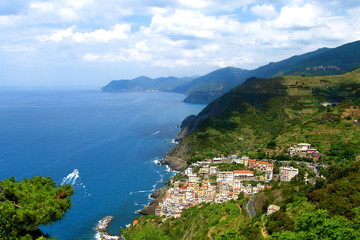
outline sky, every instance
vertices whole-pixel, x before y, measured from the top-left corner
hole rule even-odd
[[[253,69],[263,65],[324,47],[335,47],[360,39],[360,0],[193,0],[0,0],[0,86],[88,86],[101,87],[110,81],[116,79],[128,79],[143,75],[151,77],[181,76],[200,76],[220,68],[231,66],[246,69]]]

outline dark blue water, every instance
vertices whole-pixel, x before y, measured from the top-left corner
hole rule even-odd
[[[73,91],[65,90],[0,90],[0,180],[12,176],[19,180],[39,175],[52,177],[59,185],[67,175],[78,169],[79,177],[74,181],[75,193],[72,197],[73,206],[61,221],[41,228],[57,239],[93,239],[96,233],[94,228],[99,220],[108,215],[116,217],[108,231],[116,233],[136,216],[135,211],[140,209],[149,202],[148,196],[152,189],[160,187],[174,174],[165,170],[167,168],[156,165],[154,161],[161,158],[175,146],[171,141],[179,131],[178,127],[185,116],[198,113],[205,105],[183,104],[184,95],[171,93],[108,93],[86,90]]]

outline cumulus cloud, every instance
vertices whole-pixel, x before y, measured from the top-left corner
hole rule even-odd
[[[262,5],[256,5],[251,7],[251,12],[255,15],[262,18],[266,18],[268,19],[273,18],[278,16],[278,12],[276,10],[274,6],[266,4]]]
[[[302,6],[286,6],[282,8],[279,16],[274,22],[273,26],[279,28],[296,28],[309,27],[313,27],[319,24],[319,18],[324,15],[324,12],[318,7],[309,3]]]
[[[102,29],[98,29],[94,31],[90,32],[76,32],[77,28],[76,26],[72,26],[64,30],[58,31],[48,36],[43,36],[37,37],[41,41],[47,41],[51,42],[58,43],[68,40],[69,41],[78,43],[95,42],[108,42],[114,40],[120,40],[128,38],[128,34],[131,30],[131,26],[128,24],[116,24],[112,29],[108,30]]]
[[[164,34],[170,36],[184,36],[182,37],[188,36],[196,38],[213,38],[217,36],[221,36],[221,33],[230,33],[236,31],[238,24],[238,22],[226,16],[217,17],[215,16],[207,16],[199,11],[181,10],[176,10],[175,13],[168,16],[160,15],[155,15],[152,19],[150,26],[150,29],[152,32]]]
[[[226,0],[222,1],[210,0],[187,0],[165,1],[131,0],[106,0],[102,1],[90,0],[28,0],[15,0],[23,5],[0,16],[0,28],[3,33],[0,37],[0,50],[8,54],[27,51],[42,58],[44,62],[59,62],[59,57],[75,66],[78,62],[82,64],[101,63],[116,63],[120,66],[127,64],[135,69],[139,66],[149,69],[184,69],[193,70],[192,74],[197,74],[199,69],[212,69],[229,66],[245,68],[253,68],[271,61],[281,60],[292,55],[314,50],[319,47],[334,47],[344,43],[360,39],[360,4],[354,0],[346,1],[332,0],[325,4],[319,0],[275,0],[270,2],[263,0]],[[3,0],[10,4],[11,0]]]
[[[246,57],[234,57],[230,58],[226,58],[228,59],[222,58],[216,58],[207,63],[209,65],[215,66],[221,68],[229,67],[230,66],[235,67],[239,67],[244,65],[245,64],[253,63],[253,59]]]

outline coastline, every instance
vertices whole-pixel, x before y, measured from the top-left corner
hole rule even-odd
[[[178,147],[180,145],[177,145],[169,152],[166,155],[161,161],[157,162],[158,165],[167,166],[170,171],[178,172],[184,170],[187,166],[187,161],[175,156],[181,156],[181,154],[177,153]],[[165,185],[159,189],[155,189],[153,193],[151,193],[150,198],[153,200],[141,210],[136,213],[143,215],[151,215],[151,214],[155,215],[155,208],[164,197],[167,191],[171,187]],[[178,134],[174,141],[177,143],[183,139],[188,133],[184,134],[184,130],[186,131],[188,123],[196,117],[194,115],[190,115],[184,119],[180,126],[181,130]],[[181,148],[179,152],[183,152]]]
[[[149,198],[153,200],[142,209],[136,212],[141,215],[155,215],[155,210],[156,208],[165,196],[167,191],[170,187],[165,184],[163,187],[156,189],[151,193]],[[176,145],[170,152],[166,154],[162,160],[157,160],[153,163],[160,166],[166,166],[170,169],[168,170],[178,172],[186,168],[187,166],[187,162],[179,157],[174,157],[170,155],[179,155],[177,154],[172,154],[176,149]],[[114,217],[108,216],[99,221],[99,222],[95,229],[97,232],[96,239],[101,240],[121,240],[125,239],[121,233],[117,236],[112,236],[107,233],[107,229],[109,224],[110,224]],[[174,141],[176,142],[181,141],[184,137],[184,129],[186,129],[186,124],[189,120],[190,116],[185,118],[181,125],[181,130]]]
[[[137,212],[138,214],[145,215],[150,215],[155,214],[155,209],[156,207],[165,195],[167,191],[170,188],[166,185],[156,190],[150,195],[150,197],[152,200],[151,202],[142,209]]]

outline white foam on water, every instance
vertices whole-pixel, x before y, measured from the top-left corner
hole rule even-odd
[[[174,173],[178,173],[178,171],[172,170],[170,167],[166,165],[166,172]]]
[[[132,195],[138,193],[146,193],[154,191],[152,190],[139,190],[141,191],[129,192],[131,193],[128,195]]]
[[[156,135],[160,133],[160,131],[157,131],[155,132],[148,137],[150,137]]]
[[[105,235],[103,234],[104,237],[106,237],[106,239],[111,239],[118,240],[121,239],[117,236],[112,236],[105,234]],[[102,240],[105,238],[102,238],[100,232],[97,231],[97,232],[94,237],[94,239],[98,240]]]
[[[65,177],[63,179],[61,183],[59,184],[62,185],[68,184],[75,185],[76,181],[79,177],[79,171],[77,169],[73,169],[75,170],[69,174]]]
[[[153,160],[153,163],[157,165],[161,165],[161,159],[155,158],[157,159]]]
[[[62,179],[60,185],[63,185],[70,184],[78,189],[80,189],[84,192],[83,196],[86,197],[90,196],[90,195],[87,191],[86,185],[84,184],[83,183],[80,177],[80,172],[77,170],[79,169],[74,169],[72,172]]]

